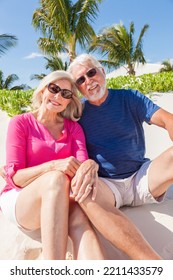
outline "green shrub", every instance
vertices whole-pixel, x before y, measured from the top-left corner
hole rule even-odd
[[[15,91],[9,90],[0,90],[0,107],[4,112],[5,110],[10,117],[11,117],[17,114],[20,114],[26,112],[30,110],[30,104],[33,91],[33,90],[24,91],[20,90],[13,90]]]
[[[107,87],[117,89],[123,88],[127,89],[130,88],[138,90],[144,94],[149,94],[153,92],[166,92],[173,91],[173,72],[163,72],[161,73],[151,74],[147,74],[139,76],[121,76],[114,78],[107,79]],[[0,109],[6,111],[10,117],[15,116],[13,115],[20,114],[26,112],[30,110],[30,105],[31,99],[33,92],[33,90],[24,91],[20,90],[10,91],[12,90],[0,90]]]
[[[126,89],[130,88],[138,90],[142,93],[144,94],[148,94],[154,92],[166,92],[173,91],[173,72],[163,72],[161,73],[151,74],[147,74],[139,76],[121,76],[114,78],[107,79],[107,87],[116,89],[120,88],[124,88]]]

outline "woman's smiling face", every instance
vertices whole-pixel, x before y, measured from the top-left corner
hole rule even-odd
[[[43,92],[42,99],[42,106],[46,107],[46,109],[50,110],[53,112],[59,113],[65,110],[68,105],[71,101],[71,99],[67,99],[63,97],[62,98],[61,91],[55,94],[49,91],[48,86],[46,86]],[[62,89],[66,89],[70,91],[72,90],[71,82],[65,79],[61,79],[61,80],[54,81],[53,85],[54,84],[58,86]]]

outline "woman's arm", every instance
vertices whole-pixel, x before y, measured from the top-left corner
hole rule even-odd
[[[72,155],[76,158],[81,162],[83,162],[88,159],[88,154],[86,146],[85,136],[82,127],[77,123],[73,123],[70,130],[71,130],[72,138]]]
[[[22,188],[27,186],[28,185],[37,178],[43,174],[50,171],[60,171],[72,178],[76,173],[76,172],[80,165],[80,163],[77,159],[72,156],[64,159],[54,160],[35,166],[22,169],[18,170],[13,176],[13,180],[16,185]]]
[[[74,157],[70,157],[65,159],[55,160],[36,165],[32,167],[27,167],[27,149],[28,137],[32,136],[28,134],[27,125],[25,120],[22,115],[18,115],[20,116],[16,116],[10,121],[7,134],[6,151],[6,164],[5,168],[6,176],[7,183],[11,185],[20,187],[24,187],[43,174],[43,173],[54,170],[58,170],[63,172],[69,176],[73,177],[80,165],[80,162]],[[33,153],[33,157],[36,157],[37,155]]]

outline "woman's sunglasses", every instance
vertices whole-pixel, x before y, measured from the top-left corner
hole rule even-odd
[[[85,81],[86,80],[85,75],[87,76],[87,77],[91,78],[95,76],[97,72],[96,68],[93,68],[89,70],[86,72],[86,74],[80,77],[76,80],[76,85],[78,86],[82,85]]]
[[[49,83],[47,86],[47,87],[50,93],[51,92],[52,94],[56,94],[60,92],[62,97],[66,99],[71,99],[73,94],[72,91],[71,91],[67,89],[62,89],[57,85],[53,83]]]

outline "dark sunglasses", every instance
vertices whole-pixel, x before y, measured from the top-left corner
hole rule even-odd
[[[50,93],[51,92],[52,94],[56,94],[60,92],[61,92],[61,96],[66,99],[71,99],[73,94],[72,91],[71,91],[67,89],[62,89],[57,85],[53,83],[49,83],[47,86],[47,87]]]
[[[97,72],[96,68],[91,68],[93,69],[88,70],[85,75],[90,78],[94,77],[95,76]],[[76,80],[76,85],[78,86],[82,85],[85,81],[86,79],[84,75],[80,77]]]

